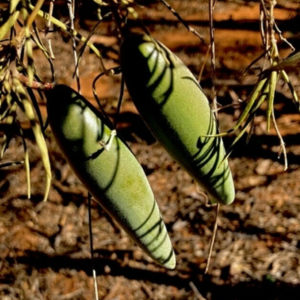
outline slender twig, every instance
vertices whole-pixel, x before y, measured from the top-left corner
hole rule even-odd
[[[55,56],[53,52],[51,39],[47,38],[48,46],[51,59],[55,59]],[[49,18],[47,22],[45,33],[45,37],[47,37],[48,32],[51,30],[53,26]],[[49,16],[53,17],[52,16],[53,14],[54,4],[55,0],[51,0],[49,6]]]
[[[299,100],[296,92],[287,74],[284,70],[281,70],[280,73],[284,80],[287,84],[290,90],[294,101],[297,105],[298,111],[299,109]]]
[[[272,119],[274,127],[280,142],[280,150],[278,156],[279,158],[282,152],[283,153],[284,161],[284,170],[287,170],[288,166],[288,163],[286,150],[284,141],[280,132],[277,125],[276,119],[274,113],[274,109],[272,112]]]
[[[261,20],[262,24],[261,29],[261,33],[263,41],[263,46],[264,44],[265,49],[269,49],[269,30],[264,31],[266,30],[264,29],[269,29],[269,22],[270,16],[265,4],[265,2],[264,0],[260,0],[261,6],[260,4],[261,16]]]
[[[213,13],[214,5],[213,0],[209,0],[209,16],[210,34],[210,38],[211,62],[211,66],[212,66],[211,70],[212,82],[212,105],[215,112],[216,115],[217,107],[217,96],[215,84],[216,80],[216,75],[215,70],[216,66],[215,61],[215,50],[214,31]]]
[[[216,216],[213,230],[213,234],[211,239],[210,241],[209,252],[208,256],[207,263],[205,270],[205,274],[207,273],[210,265],[210,262],[212,254],[213,248],[215,241],[217,231],[218,223],[219,209],[220,211],[220,205],[219,202],[216,206]]]
[[[276,21],[274,21],[274,27],[281,41],[285,42],[292,50],[293,53],[295,50],[294,46],[285,38],[283,37],[282,32],[279,28],[277,24],[276,25]]]
[[[43,11],[39,10],[37,14],[46,20],[50,20],[51,22],[52,23],[72,36],[76,37],[79,40],[83,42],[86,42],[87,44],[94,53],[100,58],[102,58],[102,56],[98,49],[83,36],[75,30],[70,29],[67,25],[61,22],[57,19],[47,13]],[[102,70],[105,72],[107,72],[104,65],[102,64],[101,63]],[[35,7],[29,3],[29,8],[32,9]],[[102,63],[102,59],[100,62]]]
[[[23,75],[23,74],[19,74],[16,76],[18,79],[24,86],[29,87],[33,89],[40,90],[49,90],[53,88],[55,84],[55,82],[40,82],[33,80],[30,84],[29,78]]]
[[[69,293],[62,295],[54,296],[53,300],[68,300],[81,298],[81,297],[85,292],[84,288],[82,287],[78,289]]]
[[[270,40],[272,47],[273,45],[272,49],[273,51],[273,46],[275,51],[276,46],[275,48],[274,46],[276,45],[277,41],[275,37],[274,22],[275,24],[274,17],[274,7],[276,3],[276,0],[275,1],[271,0],[270,3],[270,11],[269,24],[269,28]]]
[[[204,43],[205,43],[204,37],[200,34],[183,19],[178,12],[175,11],[168,2],[164,0],[160,0],[173,14],[174,16],[178,18],[181,23],[185,26],[187,30],[195,35]]]
[[[254,131],[255,126],[254,119],[254,117],[250,122],[250,126],[247,136],[246,140],[246,144],[247,144],[249,143],[251,138]]]
[[[37,15],[44,2],[44,0],[38,0],[34,7],[34,8],[28,18],[26,23],[26,27],[28,27],[29,28],[33,22],[34,22]]]
[[[261,8],[261,9],[265,16],[265,18],[268,18],[269,16],[269,14],[264,2],[264,0],[260,0]]]
[[[22,164],[24,164],[24,161],[11,161],[4,163],[0,163],[0,169],[3,168],[14,166]]]
[[[261,6],[260,13],[260,32],[262,40],[263,45],[265,46],[267,42],[266,43],[266,39],[264,31],[264,13],[262,8],[262,4]]]
[[[93,94],[96,101],[103,114],[103,117],[106,119],[107,123],[111,125],[112,128],[113,126],[113,124],[109,118],[102,105],[101,104],[100,100],[97,94],[96,88],[96,84],[99,78],[106,74],[104,73],[106,72],[102,72],[94,78],[92,85]],[[114,68],[107,70],[108,75],[111,76],[115,74],[117,74],[122,71],[121,70],[119,67],[115,67],[117,68]]]
[[[88,193],[88,209],[89,227],[90,245],[91,256],[91,260],[93,273],[93,277],[95,294],[95,300],[98,300],[98,291],[97,282],[95,265],[94,252],[93,240],[92,225],[91,206],[91,199],[92,197],[90,193]]]
[[[75,76],[77,85],[77,89],[80,94],[81,87],[80,87],[79,68],[77,67],[78,65],[78,58],[76,50],[76,43],[74,35],[72,38],[72,44],[73,54],[75,66]],[[69,13],[70,25],[70,29],[73,30],[74,30],[74,4],[72,0],[68,0],[67,3]]]
[[[114,128],[116,128],[117,127],[118,119],[120,113],[121,107],[124,91],[125,82],[124,80],[124,76],[122,76],[121,79],[120,91],[118,103],[117,108],[116,115],[114,123]]]
[[[196,296],[198,300],[205,300],[207,299],[203,297],[193,282],[191,281],[189,284],[191,288]]]
[[[210,44],[209,46],[206,53],[204,60],[199,72],[198,79],[199,84],[201,81],[202,76],[204,71],[205,65],[208,59],[210,51],[210,46],[211,48]]]
[[[248,65],[243,73],[243,75],[247,75],[246,74],[251,67],[257,62],[265,56],[266,56],[266,55],[268,52],[268,50],[265,50],[263,53],[256,58]]]

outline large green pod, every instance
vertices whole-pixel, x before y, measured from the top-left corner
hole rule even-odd
[[[128,91],[140,114],[152,133],[173,158],[188,172],[209,195],[211,201],[226,204],[233,202],[235,195],[233,180],[227,159],[223,161],[225,155],[225,151],[221,137],[206,137],[210,135],[214,135],[218,132],[216,121],[207,99],[193,75],[177,56],[172,53],[169,49],[149,36],[134,33],[125,37],[120,50],[121,67]]]
[[[172,246],[157,204],[143,169],[131,151],[122,141],[119,137],[115,136],[112,140],[110,149],[105,149],[102,145],[112,137],[111,130],[106,124],[100,113],[86,100],[79,94],[65,85],[58,85],[47,93],[47,109],[49,121],[54,137],[66,159],[73,171],[99,204],[112,216],[129,235],[153,260],[167,268],[173,269],[176,263]]]

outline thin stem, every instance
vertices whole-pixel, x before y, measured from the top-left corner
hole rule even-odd
[[[91,206],[91,199],[92,197],[90,193],[88,193],[88,209],[89,227],[90,244],[91,256],[92,268],[93,272],[93,276],[95,295],[95,299],[98,300],[98,290],[97,283],[95,266],[94,253],[93,239],[92,226]]]
[[[178,18],[178,19],[187,29],[190,32],[197,36],[201,41],[205,43],[204,37],[201,35],[183,19],[178,12],[175,11],[168,2],[164,0],[160,0],[173,14],[174,16]]]
[[[124,76],[121,77],[121,82],[119,98],[118,103],[116,114],[116,116],[114,124],[114,128],[116,128],[118,122],[118,118],[120,113],[122,101],[123,96],[124,92],[125,81],[124,80]]]
[[[276,119],[274,113],[274,109],[272,112],[272,119],[274,126],[276,132],[280,142],[280,147],[279,156],[280,158],[280,154],[283,153],[284,161],[284,170],[287,170],[288,166],[288,163],[286,150],[284,141],[281,135],[277,125]]]
[[[75,30],[70,29],[69,27],[57,19],[45,12],[41,10],[39,10],[37,14],[46,20],[49,20],[50,22],[71,35],[72,36],[76,37],[79,40],[86,43],[95,54],[100,58],[102,58],[102,56],[98,49],[83,36]],[[29,8],[34,10],[34,6],[31,4],[29,4]],[[103,64],[102,67],[102,68],[104,72],[107,72]]]
[[[74,35],[72,38],[72,44],[73,54],[75,65],[75,74],[77,86],[78,92],[80,93],[81,88],[80,88],[79,69],[77,66],[78,66],[78,58],[76,50],[76,43]],[[74,3],[72,3],[72,0],[68,0],[67,4],[69,13],[70,25],[70,29],[73,30],[74,30]]]
[[[39,1],[35,4],[34,8],[31,13],[27,20],[26,25],[26,27],[30,28],[30,27],[35,20],[36,17],[38,13],[44,2],[44,0],[37,0]]]
[[[216,216],[213,230],[213,234],[210,242],[208,258],[206,267],[205,271],[205,275],[208,271],[208,269],[209,267],[212,254],[213,248],[215,241],[217,231],[218,223],[218,219],[220,207],[220,206],[219,202],[216,206]]]
[[[211,62],[212,68],[211,72],[212,80],[212,101],[213,109],[215,110],[215,114],[216,114],[217,108],[217,97],[215,85],[216,80],[215,67],[215,50],[214,31],[213,13],[214,5],[213,0],[209,0],[209,13],[210,33],[210,42],[211,48],[210,46],[211,54]]]

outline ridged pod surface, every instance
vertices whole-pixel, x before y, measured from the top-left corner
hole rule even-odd
[[[49,121],[54,137],[71,168],[94,198],[120,225],[136,243],[142,249],[155,261],[167,268],[173,269],[176,263],[172,246],[157,204],[145,174],[136,158],[127,146],[119,137],[115,136],[109,150],[104,149],[100,142],[107,142],[111,137],[111,130],[106,124],[99,112],[85,99],[79,94],[65,85],[58,85],[47,93],[47,109]]]
[[[140,114],[152,133],[167,151],[195,180],[209,194],[211,202],[218,202],[224,204],[229,204],[233,202],[235,195],[235,191],[231,172],[227,160],[223,160],[225,155],[225,151],[221,137],[206,137],[210,135],[214,135],[218,132],[216,121],[207,99],[193,75],[178,57],[171,52],[168,48],[147,35],[137,33],[133,33],[125,37],[120,49],[121,68],[128,91]]]

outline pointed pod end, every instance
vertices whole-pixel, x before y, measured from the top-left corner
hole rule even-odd
[[[176,259],[174,251],[172,251],[168,257],[168,258],[163,261],[159,261],[160,265],[161,265],[167,269],[171,270],[175,269],[176,265]]]

